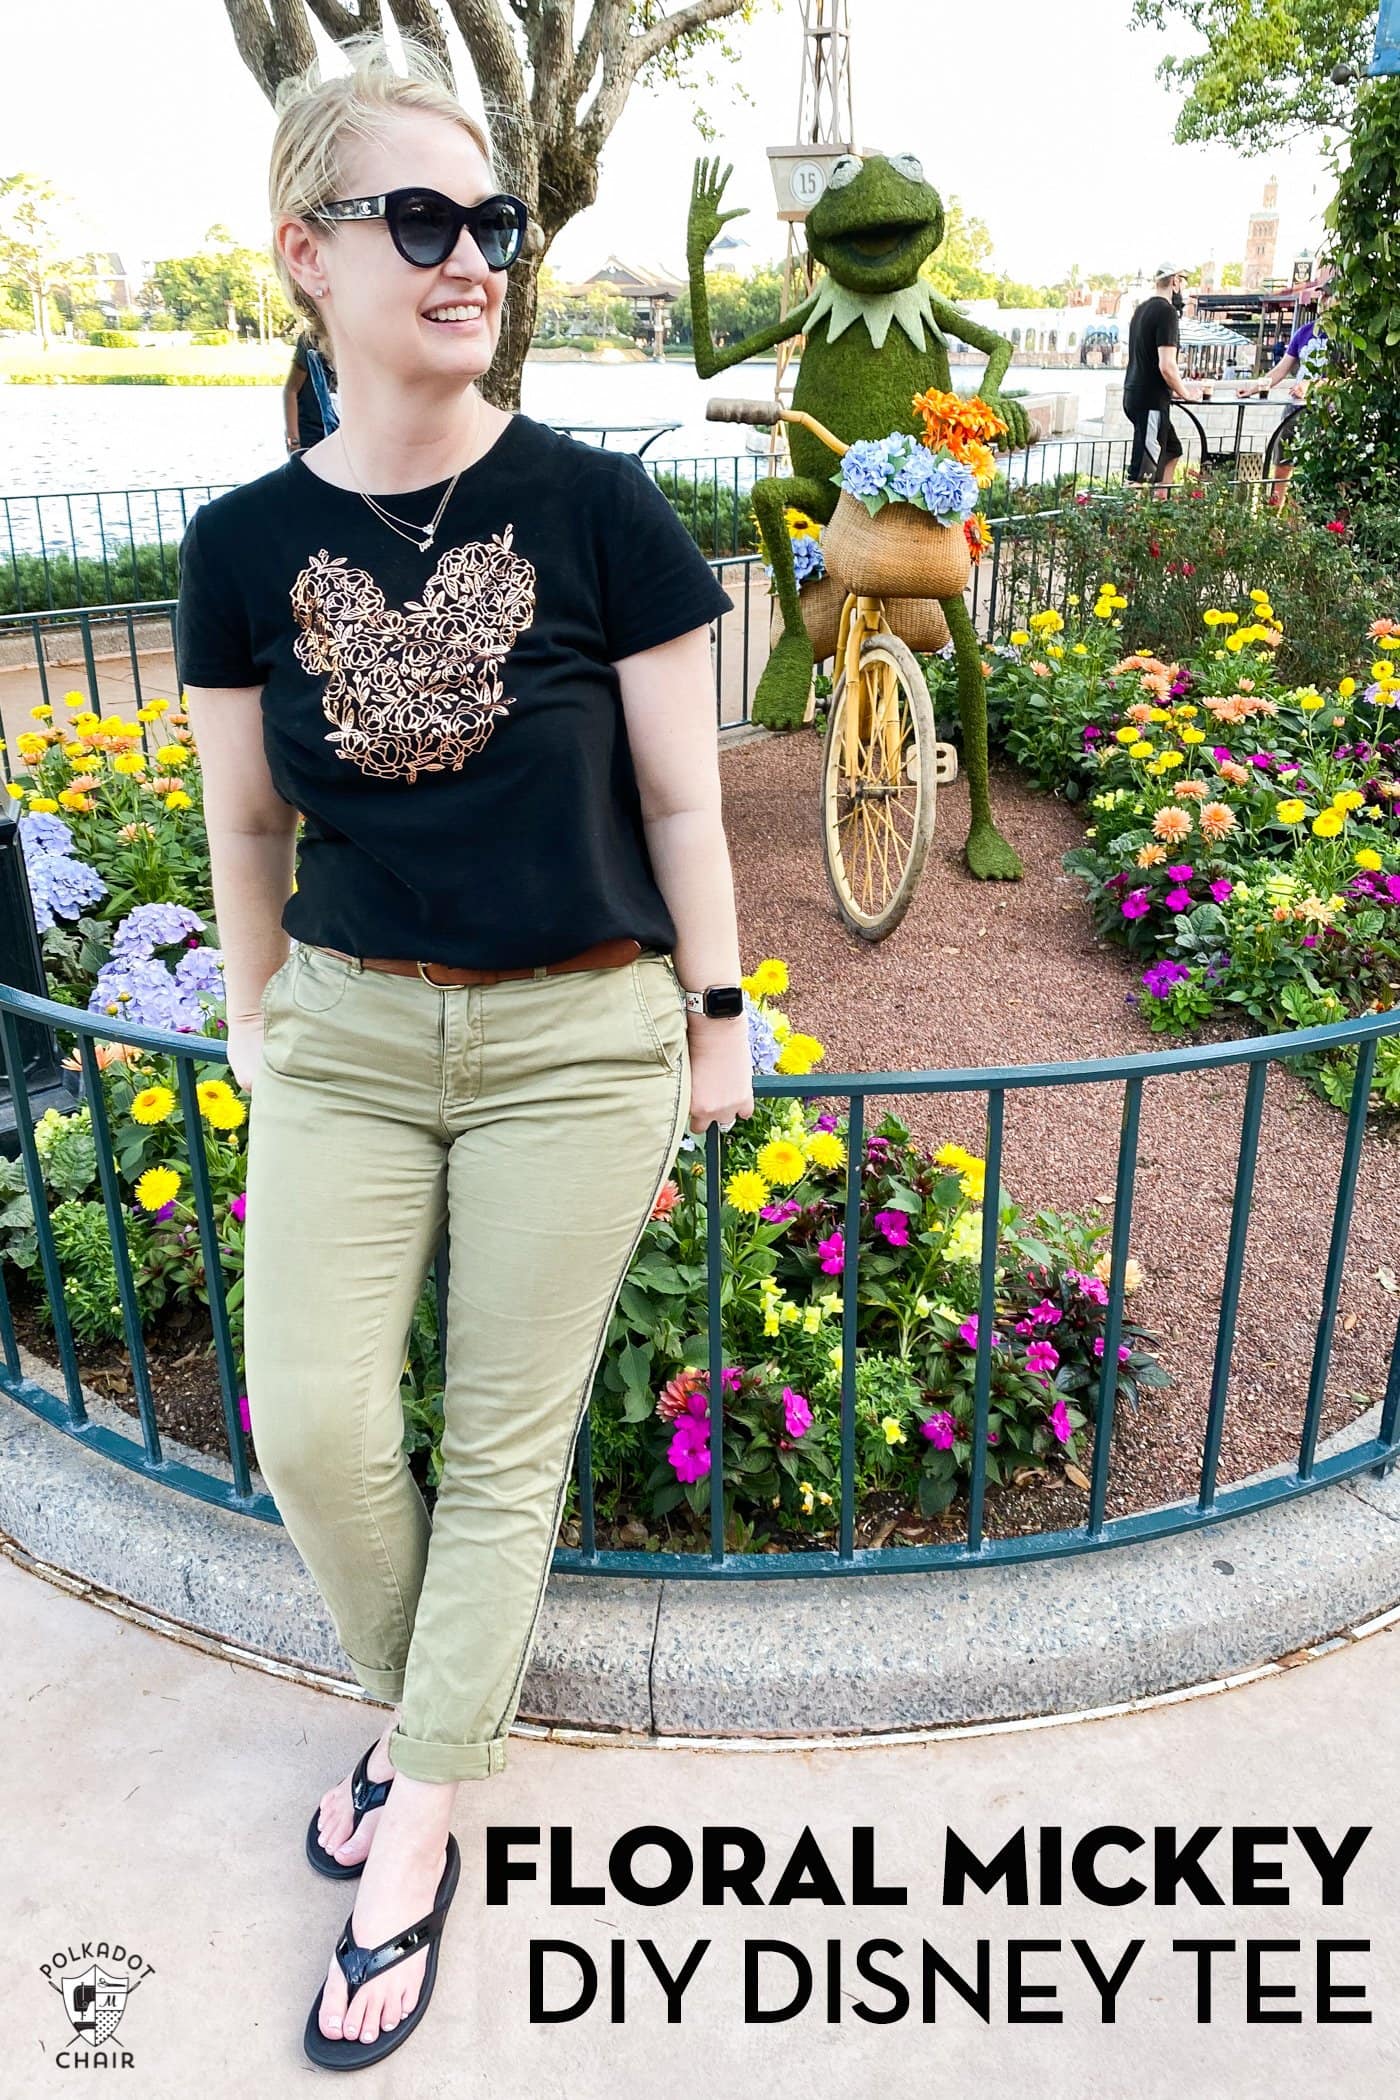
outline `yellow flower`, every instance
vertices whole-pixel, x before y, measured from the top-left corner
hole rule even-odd
[[[1347,677],[1341,680],[1338,687],[1338,694],[1346,700],[1353,696],[1356,690],[1356,682],[1353,678]]]
[[[1164,771],[1172,769],[1183,764],[1184,760],[1183,754],[1175,750],[1168,750],[1163,752],[1158,762],[1159,769]],[[1188,737],[1191,732],[1187,732]],[[1197,737],[1201,734],[1197,732]]]
[[[1258,588],[1249,590],[1248,595],[1257,606],[1267,605],[1269,601],[1269,595],[1267,591]]]
[[[141,1091],[132,1099],[131,1112],[134,1119],[145,1124],[153,1124],[167,1119],[175,1109],[176,1097],[171,1088],[161,1085],[154,1085]]]
[[[777,958],[767,958],[759,963],[753,973],[753,981],[757,996],[781,997],[789,988],[789,978],[786,964]]]
[[[1154,749],[1153,745],[1146,741],[1139,741],[1128,747],[1128,756],[1135,758],[1151,757]]]
[[[1353,787],[1336,793],[1333,798],[1333,807],[1346,812],[1362,807],[1365,799],[1362,792]]]
[[[769,1185],[762,1175],[751,1169],[741,1169],[730,1176],[725,1186],[725,1200],[742,1212],[755,1215],[768,1200],[771,1192]]]
[[[786,1075],[802,1076],[810,1072],[814,1065],[825,1055],[824,1048],[816,1038],[800,1032],[792,1032],[785,1039],[782,1052],[775,1065],[776,1070]]]
[[[1239,615],[1232,611],[1222,611],[1219,615],[1219,620],[1221,624],[1233,625],[1238,623],[1239,619]]]
[[[1291,798],[1279,802],[1276,807],[1276,819],[1287,825],[1296,825],[1303,821],[1307,813],[1305,803],[1295,798]]]
[[[162,1166],[149,1168],[140,1177],[135,1186],[136,1198],[144,1210],[156,1212],[178,1195],[181,1177],[178,1169]]]
[[[192,754],[190,748],[183,744],[167,744],[158,747],[156,754],[157,761],[167,767],[183,767],[191,762]]]
[[[1050,657],[1057,660],[1062,658],[1064,651],[1062,645],[1056,644],[1049,644],[1046,648],[1046,654]]]
[[[1326,838],[1331,838],[1339,835],[1345,824],[1345,815],[1341,810],[1334,808],[1322,810],[1314,819],[1310,828],[1315,836]]]
[[[1380,643],[1381,650],[1400,651],[1400,636],[1394,635],[1388,635],[1381,638]]]
[[[1377,872],[1382,868],[1383,864],[1382,856],[1372,848],[1362,848],[1355,853],[1355,862],[1357,866],[1369,872]]]
[[[1118,742],[1127,745],[1132,744],[1138,741],[1138,732],[1135,725],[1129,724],[1118,729],[1115,733],[1115,737]]]
[[[163,714],[169,712],[170,704],[167,699],[160,697],[155,697],[148,704],[151,711]]]
[[[1052,609],[1045,609],[1030,617],[1028,624],[1034,633],[1057,633],[1063,630],[1064,622],[1060,613]]]
[[[821,1324],[821,1312],[819,1306],[809,1305],[803,1310],[802,1319],[804,1333],[810,1335],[818,1331]]]
[[[1198,728],[1194,727],[1187,727],[1181,731],[1181,738],[1184,744],[1195,745],[1204,742],[1206,733]]]
[[[1100,599],[1093,609],[1093,616],[1102,620],[1112,619],[1113,614],[1113,606],[1111,600]]]
[[[1170,719],[1169,711],[1159,706],[1154,706],[1149,711],[1148,719],[1154,723],[1167,723]]]
[[[777,1336],[780,1331],[780,1321],[776,1311],[770,1310],[765,1316],[763,1326],[764,1336]]]
[[[59,803],[65,808],[81,811],[91,810],[92,805],[87,794],[82,791],[70,788],[61,791],[58,797]]]
[[[71,690],[63,696],[65,706],[86,708],[88,702],[88,695],[76,690]]]
[[[804,1141],[804,1148],[807,1158],[815,1165],[824,1169],[831,1169],[841,1166],[846,1160],[846,1145],[834,1132],[814,1132]]]
[[[1199,711],[1197,707],[1188,703],[1179,705],[1175,710],[1176,716],[1182,720],[1191,720],[1195,718]]]
[[[144,772],[146,762],[141,754],[133,752],[117,754],[112,761],[112,770],[118,773],[132,775]]]
[[[51,797],[40,794],[31,794],[29,804],[30,813],[57,813],[59,806],[57,800]]]
[[[1307,692],[1299,695],[1299,705],[1302,710],[1308,712],[1317,712],[1325,705],[1323,697],[1315,692]]]
[[[12,800],[23,800],[26,792],[24,788],[15,782],[8,782],[6,788],[7,793]]]
[[[945,1145],[934,1155],[935,1163],[949,1170],[961,1171],[968,1165],[971,1156],[961,1147],[951,1143]]]
[[[985,1163],[982,1159],[969,1157],[960,1178],[960,1184],[963,1194],[971,1201],[981,1203],[985,1188]]]
[[[1012,645],[1019,647],[1029,645],[1031,641],[1031,636],[1029,632],[1023,629],[1012,633],[1009,638]]]
[[[34,705],[29,711],[32,718],[42,721],[52,719],[53,709],[49,703]]]
[[[1393,675],[1392,665],[1383,660],[1379,660],[1372,663],[1371,672],[1373,678],[1382,681],[1390,679]]]
[[[215,1129],[230,1130],[238,1127],[246,1120],[246,1109],[226,1081],[213,1080],[197,1084],[196,1090],[200,1111]]]
[[[164,805],[167,810],[190,808],[194,806],[192,798],[182,789],[177,789],[172,791],[166,796]]]
[[[1088,654],[1087,646],[1081,642],[1073,645],[1072,653],[1081,654]]]
[[[893,1445],[907,1440],[906,1434],[895,1416],[887,1416],[882,1418],[880,1425],[888,1445]]]
[[[1202,613],[1203,623],[1211,629],[1223,624],[1227,616],[1217,608],[1208,608]]]
[[[756,1158],[756,1168],[768,1181],[778,1184],[790,1184],[800,1179],[806,1170],[807,1162],[799,1146],[786,1138],[776,1137],[768,1141],[759,1151]]]

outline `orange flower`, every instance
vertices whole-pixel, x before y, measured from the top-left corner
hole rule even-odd
[[[1029,666],[1033,673],[1039,677],[1050,677],[1052,674],[1049,665],[1039,661],[1033,661]]]
[[[73,776],[68,785],[74,791],[88,793],[96,789],[101,783],[99,776],[88,774]]]
[[[1400,634],[1400,623],[1388,618],[1381,618],[1371,623],[1367,630],[1368,636],[1373,639],[1379,639]]]
[[[1199,815],[1200,830],[1203,836],[1213,842],[1223,840],[1235,827],[1235,818],[1228,806],[1220,802],[1210,802],[1203,807]]]
[[[672,1179],[668,1179],[664,1184],[649,1214],[650,1218],[654,1220],[665,1218],[680,1200],[680,1190],[678,1184]]]
[[[1244,787],[1250,784],[1251,776],[1247,767],[1233,760],[1220,761],[1218,768],[1219,774],[1228,784],[1238,787]]]
[[[1150,704],[1146,702],[1140,702],[1132,705],[1126,711],[1126,719],[1139,725],[1147,725],[1151,720],[1153,710]]]
[[[1146,844],[1138,852],[1136,857],[1137,865],[1143,868],[1148,868],[1165,862],[1167,855],[1165,847],[1157,844]]]
[[[1237,682],[1237,688],[1240,692],[1247,693],[1253,692],[1255,683],[1252,679],[1244,678],[1240,678]]]
[[[1192,819],[1186,810],[1168,806],[1159,810],[1154,818],[1152,828],[1157,838],[1173,845],[1181,843],[1192,831]]]
[[[1209,791],[1204,783],[1193,780],[1185,780],[1175,785],[1174,794],[1178,800],[1203,800]]]
[[[668,1382],[657,1401],[656,1412],[666,1421],[673,1422],[685,1408],[686,1401],[691,1394],[705,1389],[706,1380],[701,1370],[687,1367]]]
[[[94,1042],[94,1052],[99,1071],[114,1062],[138,1063],[145,1053],[138,1046],[120,1043],[106,1044]],[[65,1068],[77,1071],[81,1070],[81,1061],[78,1053],[62,1059],[61,1063]]]

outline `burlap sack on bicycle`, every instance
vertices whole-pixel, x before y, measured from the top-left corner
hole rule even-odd
[[[858,500],[842,490],[821,542],[828,571],[858,594],[939,599],[961,594],[970,576],[971,558],[962,522],[944,527],[918,506],[904,501],[888,501],[872,517]]]

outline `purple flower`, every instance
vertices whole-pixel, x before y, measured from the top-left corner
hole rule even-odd
[[[834,1132],[837,1125],[837,1116],[835,1112],[828,1111],[823,1113],[816,1118],[813,1128],[817,1132]]]
[[[1274,760],[1272,755],[1267,753],[1256,753],[1251,755],[1249,762],[1258,768],[1266,770],[1272,767]]]
[[[1047,1340],[1038,1340],[1031,1343],[1026,1352],[1027,1368],[1032,1374],[1039,1375],[1050,1373],[1056,1368],[1060,1360],[1059,1351]]]
[[[954,1441],[955,1424],[953,1415],[947,1411],[937,1411],[920,1425],[921,1432],[937,1449],[950,1449]]]
[[[789,1198],[761,1207],[760,1215],[763,1220],[769,1222],[783,1222],[800,1213],[803,1207],[796,1199]]]
[[[751,1068],[754,1073],[768,1073],[775,1070],[779,1051],[777,1040],[769,1022],[745,993],[744,1002]]]
[[[1127,919],[1136,920],[1145,917],[1149,909],[1149,896],[1146,888],[1139,888],[1130,892],[1123,900],[1121,906],[1122,915]]]
[[[1091,743],[1101,738],[1103,732],[1099,727],[1091,723],[1084,726],[1082,733],[1082,739],[1085,744]]]
[[[1191,901],[1189,892],[1185,887],[1177,886],[1167,892],[1164,898],[1165,907],[1174,913],[1186,912],[1190,907]]]
[[[1023,1339],[1029,1339],[1034,1335],[1035,1329],[1033,1321],[1028,1317],[1015,1323],[1014,1332]]]
[[[1189,978],[1190,972],[1189,966],[1167,957],[1143,972],[1141,981],[1145,989],[1155,998],[1164,999],[1168,997],[1174,985]]]
[[[1209,892],[1213,900],[1219,905],[1223,905],[1232,893],[1234,885],[1230,880],[1222,877],[1211,882],[1209,886]]]
[[[1067,1403],[1062,1399],[1049,1414],[1047,1418],[1058,1441],[1062,1444],[1069,1444],[1073,1433],[1069,1420]]]
[[[1179,864],[1167,868],[1165,872],[1166,878],[1174,883],[1185,883],[1190,881],[1194,874],[1194,868],[1192,864]]]
[[[873,1155],[883,1154],[891,1149],[891,1141],[881,1136],[876,1135],[867,1138],[866,1144],[867,1155]]]
[[[892,1246],[903,1247],[909,1243],[909,1217],[901,1211],[883,1210],[875,1214],[874,1224]]]
[[[37,852],[32,858],[26,857],[26,869],[36,928],[39,932],[49,931],[59,918],[76,920],[86,904],[98,902],[109,894],[106,882],[90,865],[63,852]]]
[[[1311,947],[1316,945],[1318,937],[1314,934],[1303,935],[1301,944],[1305,946]]]
[[[1218,764],[1231,760],[1231,753],[1227,747],[1212,747],[1212,755]]]
[[[813,1418],[810,1405],[806,1397],[785,1384],[782,1394],[785,1416],[785,1427],[789,1437],[800,1438],[810,1425]]]

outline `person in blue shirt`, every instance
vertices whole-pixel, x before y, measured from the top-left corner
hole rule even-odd
[[[1241,397],[1256,394],[1262,399],[1285,381],[1292,381],[1289,391],[1292,399],[1301,404],[1306,398],[1309,380],[1321,370],[1325,356],[1326,339],[1320,324],[1328,295],[1325,290],[1320,298],[1317,317],[1299,327],[1289,338],[1271,369],[1259,378],[1247,381],[1240,389]],[[1276,451],[1276,463],[1269,496],[1270,507],[1282,508],[1293,469],[1293,459],[1289,436],[1297,417],[1291,415],[1286,420]]]
[[[337,428],[339,419],[331,394],[337,383],[335,372],[329,361],[315,346],[308,330],[303,330],[296,339],[291,366],[283,390],[286,448],[289,456],[307,450]]]

